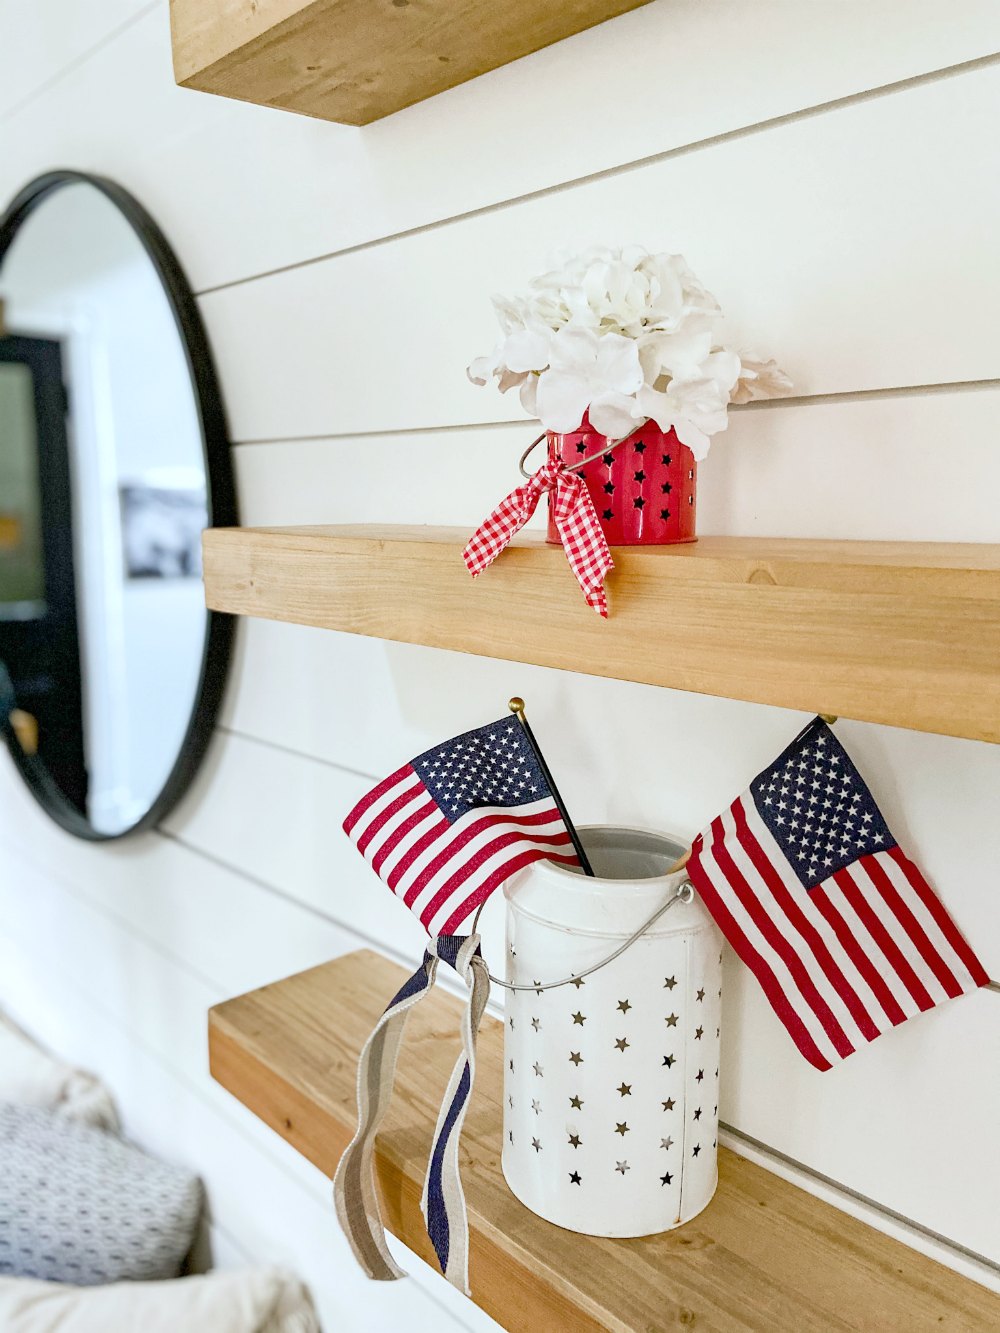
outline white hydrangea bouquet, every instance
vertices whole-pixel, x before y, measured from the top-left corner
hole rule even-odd
[[[775,363],[740,354],[720,344],[721,306],[701,284],[680,255],[651,254],[637,245],[617,249],[592,248],[531,281],[526,296],[492,299],[504,335],[490,355],[477,358],[468,368],[469,379],[480,386],[495,378],[502,393],[518,387],[522,406],[550,432],[576,432],[587,414],[591,429],[611,439],[624,438],[650,419],[665,433],[671,430],[699,461],[707,454],[712,436],[726,427],[728,404],[788,394],[792,384]]]

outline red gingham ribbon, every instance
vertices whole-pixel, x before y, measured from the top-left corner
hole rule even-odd
[[[559,461],[549,460],[538,469],[525,484],[515,488],[473,534],[463,552],[463,559],[473,578],[485,570],[531,517],[543,493],[553,492],[552,514],[568,560],[589,605],[603,617],[608,615],[607,598],[604,586],[605,575],[613,568],[613,560],[591,497],[584,480]]]

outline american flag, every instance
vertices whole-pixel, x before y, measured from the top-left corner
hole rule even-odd
[[[819,717],[695,840],[687,872],[726,938],[760,983],[770,1004],[807,1060],[822,1071],[912,1016],[989,982],[986,972],[918,868],[899,848],[863,779],[829,727]]]
[[[513,717],[507,717],[431,748],[383,780],[356,805],[342,827],[379,876],[416,915],[431,935],[450,934],[500,883],[521,868],[543,857],[567,865],[579,865],[566,827],[522,727]]]

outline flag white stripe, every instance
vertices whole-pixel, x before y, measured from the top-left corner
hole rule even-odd
[[[748,795],[742,799],[748,825],[777,874],[818,932],[829,950],[834,962],[838,965],[874,1024],[882,1033],[893,1026],[875,993],[851,956],[841,943],[834,929],[796,875],[760,815],[752,798]]]
[[[503,848],[482,864],[473,875],[459,884],[437,910],[428,925],[428,931],[432,936],[440,931],[456,908],[465,902],[490,878],[492,874],[506,863],[520,857],[527,852],[537,850],[544,856],[552,854],[573,854],[569,843],[565,853],[561,849],[527,840]]]
[[[456,835],[456,830],[463,829],[487,816],[498,816],[502,822],[493,823],[478,832],[437,870],[409,906],[419,917],[426,906],[458,869],[473,859],[477,852],[505,833],[513,833],[527,841],[542,836],[555,834],[564,831],[563,821],[550,800],[533,803],[542,810],[551,807],[551,817],[542,824],[525,827],[501,819],[506,812],[503,807],[485,807],[471,812],[453,825],[449,834],[444,835],[450,842]],[[509,846],[499,851],[501,858],[509,859],[513,854]],[[518,815],[537,812],[535,808],[519,808]],[[412,884],[416,878],[408,873],[406,877]],[[401,887],[397,887],[397,893],[401,892]],[[463,892],[464,885],[458,891]]]
[[[860,860],[849,866],[848,871],[864,895],[871,909],[880,920],[928,993],[933,1003],[937,1004],[950,997],[917,947],[902,921],[898,918],[864,868],[864,862]]]
[[[863,1044],[872,1039],[858,1024],[846,1002],[822,966],[808,938],[804,936],[761,878],[748,854],[735,838],[730,850],[734,860],[748,879],[761,885],[766,911],[768,903],[773,903],[777,929],[789,941],[794,952],[798,954],[811,979],[853,1045]],[[750,831],[761,846],[761,850],[804,918],[811,925],[827,947],[834,962],[840,968],[849,986],[856,971],[820,912],[810,901],[808,892],[795,875],[759,816],[751,796],[745,795],[739,799]],[[877,1027],[875,1015],[881,1014],[880,1008],[872,1008],[862,1000],[863,1006]]]
[[[374,860],[381,848],[394,837],[395,833],[411,816],[419,805],[427,800],[427,795],[424,789],[421,787],[410,792],[399,808],[386,818],[384,824],[374,834],[362,853],[369,864]],[[399,800],[403,793],[397,789],[394,799]]]
[[[409,773],[390,787],[374,802],[370,805],[352,829],[349,836],[356,844],[360,843],[366,831],[385,809],[395,801],[404,790],[418,781],[415,773]]]
[[[758,927],[733,886],[715,860],[710,838],[705,838],[700,860],[718,894],[745,936],[769,966],[790,1007],[794,1009],[820,1053],[832,1064],[837,1064],[842,1057],[811,1007],[802,996],[798,986],[784,961],[774,950]],[[725,831],[727,851],[736,837],[732,812],[730,808],[720,818]],[[754,869],[749,883],[759,897],[761,881]]]
[[[419,855],[400,878],[394,891],[401,899],[426,868],[443,850],[444,845],[460,837],[470,826],[479,822],[484,816],[504,813],[504,808],[488,806],[469,811],[442,833],[441,839],[435,841]],[[545,798],[511,811],[522,818],[553,807],[551,798]],[[409,907],[419,916],[422,906],[433,896],[425,887]],[[450,866],[449,874],[456,870],[470,847],[476,842],[474,838],[459,854],[460,860],[453,857],[446,862],[445,869]],[[540,831],[551,831],[546,824]]]
[[[836,880],[831,878],[822,882],[819,887],[825,892],[832,906],[842,917],[858,943],[860,951],[866,955],[907,1019],[920,1012],[919,1006],[897,971],[893,962],[886,957],[879,942],[870,932],[865,922],[857,913],[850,900]],[[859,886],[858,891],[868,897],[864,887]]]
[[[961,957],[944,934],[937,922],[926,906],[921,896],[911,884],[905,873],[891,855],[879,852],[874,857],[883,868],[903,900],[908,906],[932,945],[964,991],[978,988],[978,984]]]
[[[408,853],[411,847],[435,825],[441,823],[443,817],[435,804],[432,809],[414,825],[412,829],[401,837],[396,845],[383,862],[380,869],[380,877],[387,883],[395,867]],[[410,810],[410,815],[415,814],[416,810]],[[431,799],[427,795],[426,800]]]

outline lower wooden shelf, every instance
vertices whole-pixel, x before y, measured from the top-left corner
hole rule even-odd
[[[909,1333],[933,1329],[970,1332],[1000,1327],[1000,1298],[738,1156],[722,1149],[719,1192],[704,1213],[678,1231],[636,1240],[606,1240],[569,1233],[538,1218],[511,1196],[500,1171],[503,1025],[489,1017],[482,1026],[478,1080],[463,1135],[462,1168],[470,1217],[471,1281],[474,1301],[512,1333],[650,1333],[684,1326],[719,1333],[832,1333],[833,1329]],[[330,1177],[354,1130],[356,1060],[374,1022],[406,974],[376,953],[360,951],[221,1004],[209,1014],[210,1063],[214,1078]],[[392,1109],[379,1137],[377,1168],[384,1218],[390,1230],[430,1263],[434,1262],[419,1209],[423,1175],[440,1099],[458,1049],[457,1000],[437,992],[410,1016]]]
[[[988,544],[886,543],[706,537],[687,546],[614,548],[615,569],[608,580],[611,616],[605,623],[586,606],[560,548],[523,534],[474,582],[460,558],[467,531],[416,527],[304,527],[208,530],[204,539],[206,597],[210,608],[680,689],[1000,743],[1000,546]]]

